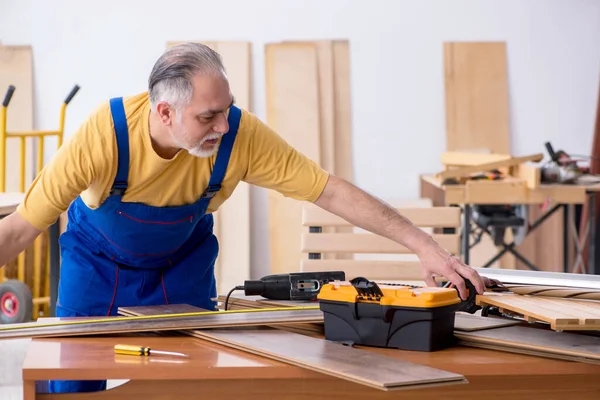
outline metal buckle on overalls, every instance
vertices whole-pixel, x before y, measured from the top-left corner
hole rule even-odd
[[[216,194],[221,188],[221,185],[209,185],[202,195],[202,198],[213,198]]]

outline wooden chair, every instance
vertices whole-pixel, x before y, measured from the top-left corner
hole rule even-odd
[[[370,280],[419,281],[423,280],[418,259],[409,249],[387,238],[358,229],[345,220],[311,204],[303,208],[302,225],[310,229],[301,236],[301,251],[308,254],[308,259],[302,259],[300,270],[306,272],[342,270],[346,273],[346,278],[351,279],[357,276],[363,276]],[[398,211],[410,220],[418,227],[425,230],[430,227],[433,236],[440,245],[453,254],[460,254],[461,209],[457,207],[428,207],[426,208],[397,208]],[[397,259],[376,260],[368,260],[368,254],[377,255],[392,255]],[[350,256],[330,260],[324,256],[334,253]],[[454,233],[443,233],[441,228],[453,228]],[[341,228],[343,232],[335,232]]]

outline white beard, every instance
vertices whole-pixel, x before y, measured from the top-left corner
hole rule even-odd
[[[219,143],[217,143],[210,149],[206,150],[202,148],[203,143],[208,140],[217,139],[221,138],[222,134],[218,133],[211,133],[206,136],[202,141],[195,146],[191,148],[186,148],[189,154],[197,157],[204,158],[209,158],[217,152],[219,147]]]
[[[172,136],[177,145],[182,148],[186,150],[190,155],[202,158],[208,158],[212,156],[217,152],[219,147],[219,143],[215,144],[212,148],[208,149],[203,149],[202,146],[207,140],[218,139],[222,137],[222,133],[210,133],[205,136],[200,142],[192,146],[180,139],[180,137],[186,138],[184,137],[188,136],[184,134],[178,137]]]

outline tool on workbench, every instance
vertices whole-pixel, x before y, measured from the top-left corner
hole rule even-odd
[[[551,159],[552,160],[541,167],[541,176],[542,182],[551,183],[563,183],[561,184],[574,183],[581,175],[585,174],[585,170],[578,166],[577,161],[572,159],[567,153],[561,150],[555,152],[550,142],[546,142],[545,146]]]
[[[115,354],[130,355],[149,356],[154,354],[159,355],[170,355],[175,356],[188,357],[188,355],[182,353],[176,352],[164,351],[158,350],[154,350],[149,347],[141,346],[120,344],[116,344],[114,347]]]
[[[235,290],[243,290],[246,296],[258,295],[270,300],[285,300],[308,301],[316,300],[317,296],[324,284],[336,281],[342,281],[346,280],[344,271],[325,271],[321,272],[301,272],[269,275],[257,280],[245,280],[243,285],[234,287],[228,294],[225,301],[224,308],[227,311],[228,302],[231,295]]]
[[[474,312],[471,305],[475,304],[476,291],[471,284],[468,303],[462,302],[455,288],[425,287],[388,283],[377,284],[362,277],[357,277],[348,282],[337,282],[324,285],[318,296],[319,305],[324,314],[325,339],[340,342],[349,342],[359,345],[396,348],[405,350],[426,351],[435,351],[455,345],[454,330],[455,312],[463,309],[468,312]]]

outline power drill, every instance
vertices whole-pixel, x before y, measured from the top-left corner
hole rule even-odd
[[[345,281],[345,274],[343,271],[333,271],[329,272],[305,272],[282,274],[269,275],[264,277],[259,280],[245,280],[244,285],[245,295],[259,295],[268,299],[277,300],[315,300],[323,285],[333,281]]]
[[[325,271],[323,272],[303,272],[269,275],[257,280],[245,280],[244,285],[235,287],[229,292],[225,301],[225,311],[227,308],[229,298],[233,291],[238,290],[244,290],[245,295],[249,296],[254,295],[258,295],[267,299],[278,300],[315,301],[323,285],[336,281],[345,281],[345,275],[344,271]]]

